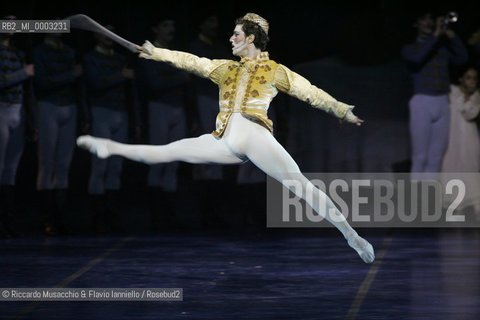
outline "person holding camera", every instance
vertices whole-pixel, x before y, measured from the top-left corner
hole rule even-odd
[[[467,62],[468,56],[466,48],[449,25],[457,20],[455,15],[439,16],[435,18],[430,11],[417,17],[413,26],[417,29],[417,36],[415,41],[405,46],[402,50],[402,57],[408,64],[413,82],[413,95],[409,102],[410,114],[410,126],[412,149],[412,172],[440,172],[442,158],[448,143],[450,117],[448,95],[450,90],[449,65],[461,65]]]

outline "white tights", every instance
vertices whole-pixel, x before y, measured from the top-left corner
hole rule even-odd
[[[325,218],[340,230],[352,248],[354,248],[365,262],[370,263],[374,260],[373,249],[369,243],[358,235],[348,223],[331,200],[324,192],[313,186],[309,180],[301,174],[299,167],[285,149],[281,146],[267,129],[237,113],[233,113],[222,138],[217,139],[210,134],[206,134],[198,137],[179,140],[163,146],[121,144],[113,141],[85,136],[78,139],[78,144],[101,157],[107,157],[111,155],[120,155],[132,160],[150,164],[177,161],[182,161],[190,163],[203,163],[236,164],[249,160],[267,174],[282,183],[286,180],[299,180],[302,186],[301,190],[292,189],[298,196],[306,200],[318,214]],[[313,197],[307,197],[303,192],[308,188],[313,188]],[[334,212],[335,217],[333,219],[325,212]]]

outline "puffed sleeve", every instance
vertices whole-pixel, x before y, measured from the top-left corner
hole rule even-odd
[[[217,84],[219,83],[228,66],[229,60],[213,60],[206,58],[202,58],[189,53],[161,48],[154,48],[151,57],[154,60],[169,63],[176,67],[195,74],[204,78],[208,78]]]
[[[275,81],[277,89],[299,99],[300,100],[308,103],[314,107],[333,114],[337,117],[348,121],[352,121],[357,117],[354,117],[352,112],[348,112],[355,107],[338,101],[324,91],[313,85],[306,79],[300,75],[279,64],[275,76]]]

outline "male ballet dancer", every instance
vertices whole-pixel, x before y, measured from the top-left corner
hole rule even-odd
[[[210,134],[205,134],[195,138],[184,139],[160,146],[122,144],[106,139],[84,136],[78,137],[77,144],[102,158],[114,155],[120,155],[132,160],[150,164],[178,161],[193,163],[206,163],[237,164],[249,160],[266,173],[280,182],[296,179],[303,185],[301,190],[293,189],[296,195],[306,200],[318,214],[324,217],[341,231],[351,247],[356,250],[365,263],[372,263],[375,257],[373,247],[356,233],[326,194],[314,186],[301,173],[297,164],[272,135],[273,123],[267,116],[268,105],[280,90],[351,123],[361,125],[363,121],[354,115],[350,106],[338,101],[286,67],[269,59],[268,53],[264,52],[268,39],[268,22],[257,14],[250,13],[236,20],[236,26],[230,39],[233,54],[240,57],[242,61],[224,60],[213,60],[198,57],[192,54],[155,47],[148,41],[138,48],[140,57],[170,63],[174,66],[210,79],[220,87],[220,110],[216,120],[216,129]],[[308,198],[303,191],[312,189],[313,196]]]

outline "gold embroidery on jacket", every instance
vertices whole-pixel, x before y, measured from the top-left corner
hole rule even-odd
[[[229,118],[233,112],[239,112],[250,120],[255,122],[263,126],[273,133],[273,125],[272,120],[268,119],[267,112],[270,102],[276,95],[278,91],[275,87],[275,71],[278,65],[273,60],[268,60],[268,56],[263,55],[261,59],[253,60],[244,58],[239,62],[232,61],[226,70],[220,85],[220,111],[217,117],[216,126],[216,130],[211,133],[216,137],[221,137],[225,131]]]

